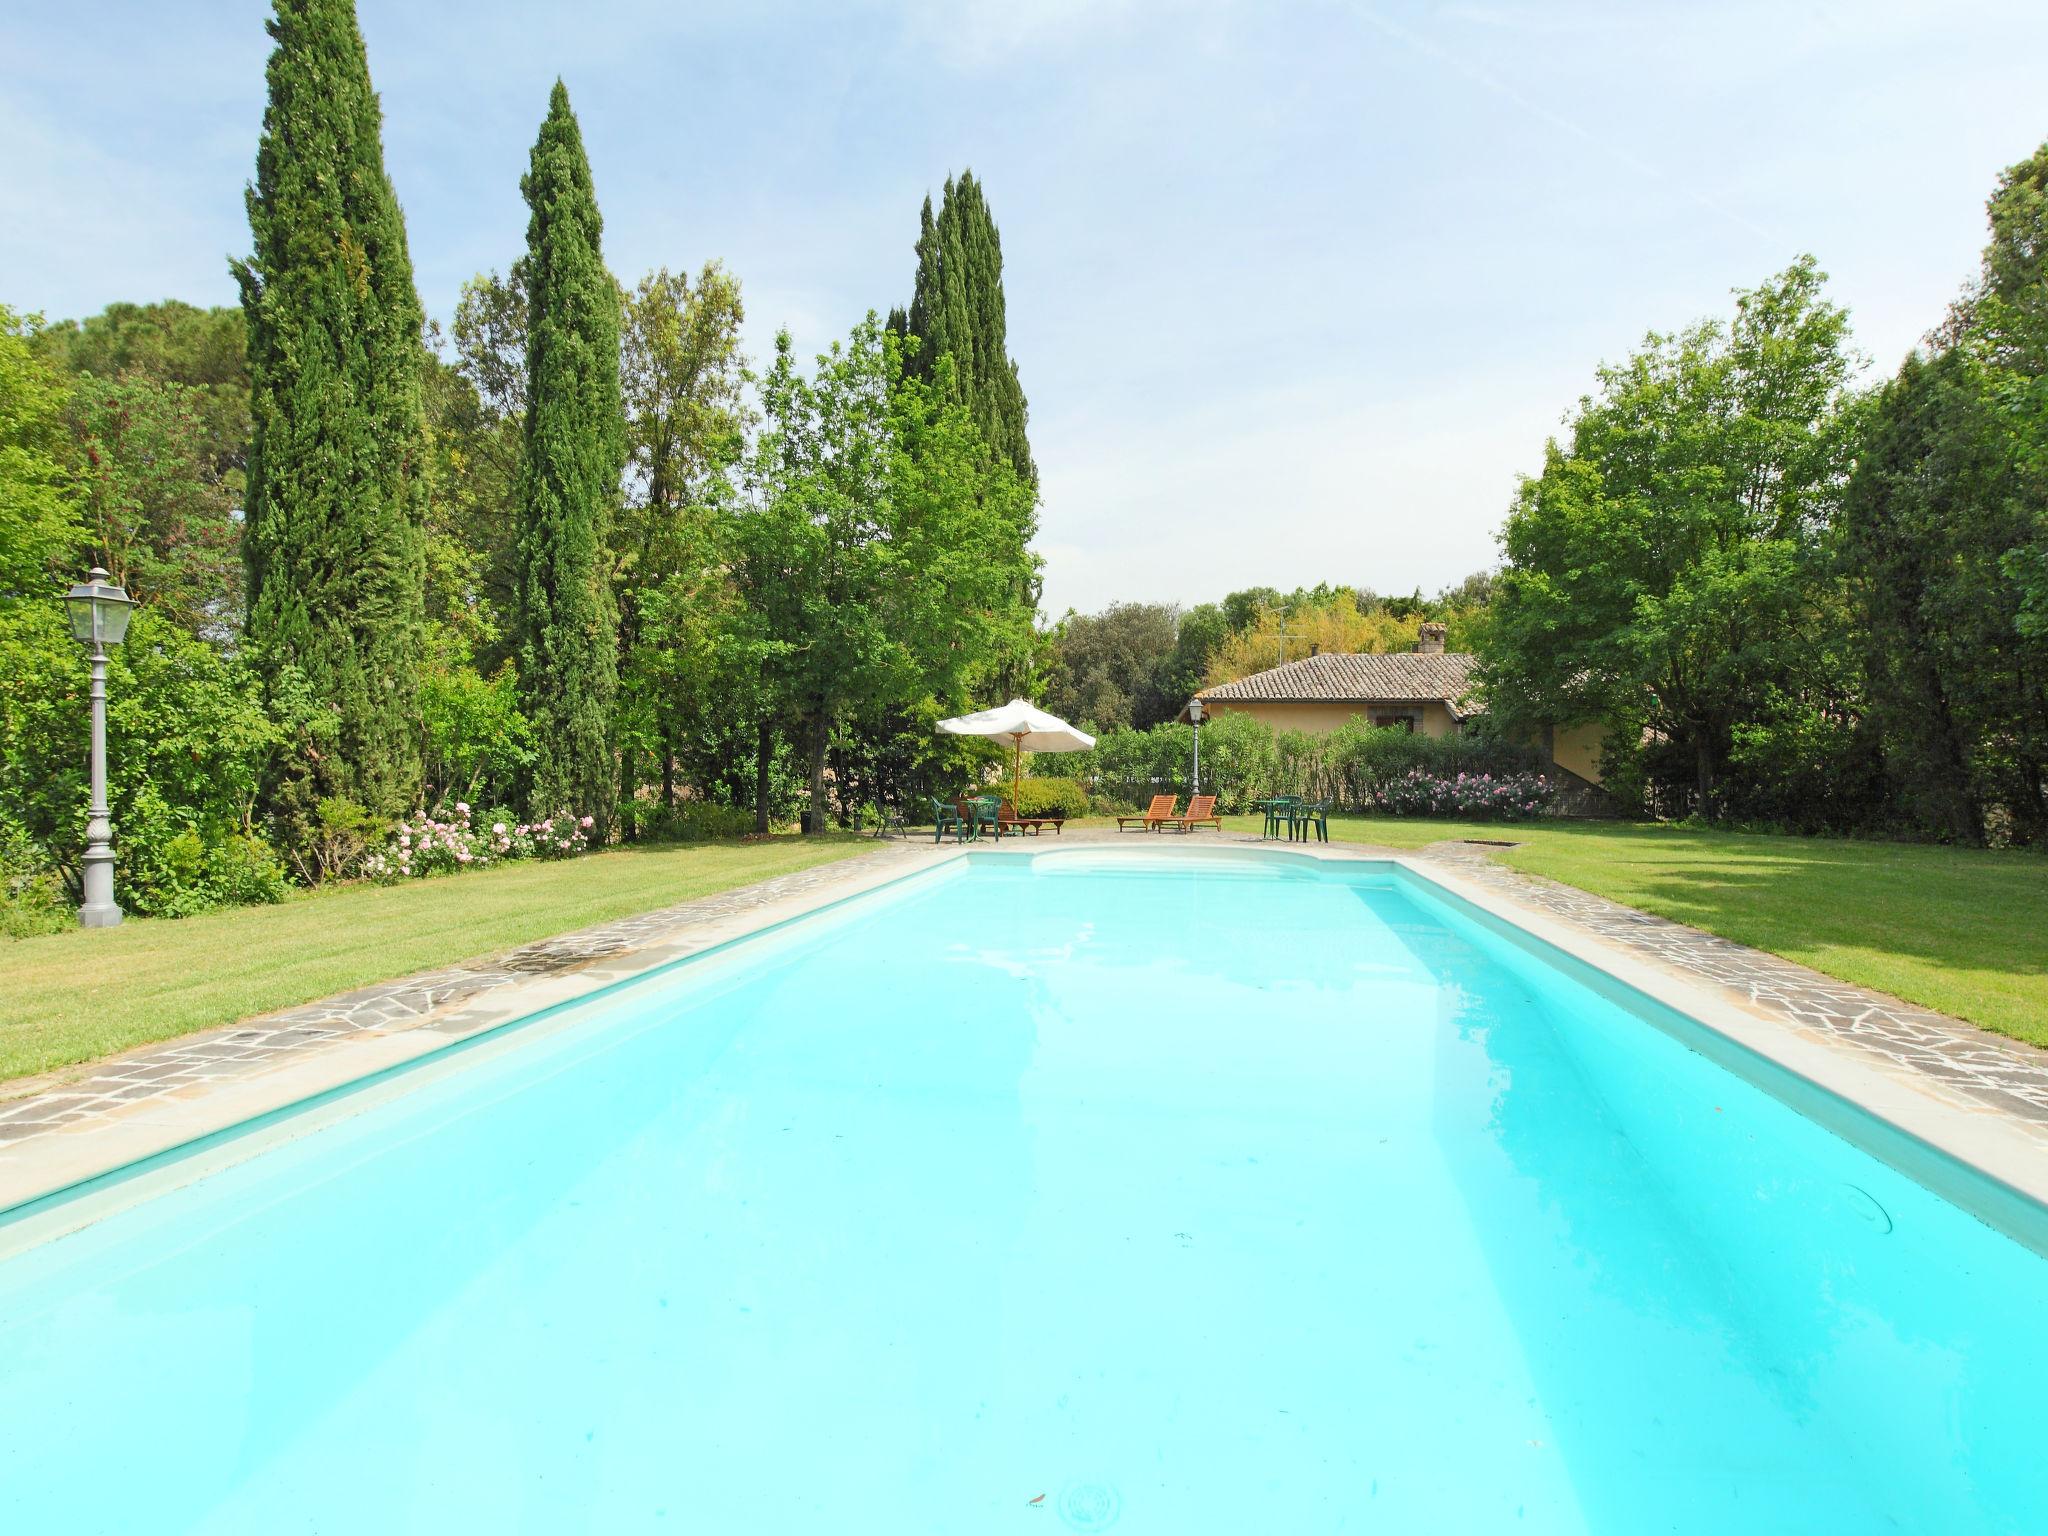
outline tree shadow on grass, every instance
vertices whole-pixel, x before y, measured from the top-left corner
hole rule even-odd
[[[1585,868],[1585,847],[1553,838],[1513,864],[1742,943],[1837,972],[1861,967],[1826,965],[1826,951],[1861,951],[1942,972],[1970,972],[1937,992],[1896,975],[1845,978],[1890,991],[1917,992],[1919,1004],[1974,1016],[1981,1025],[2045,1044],[2034,1018],[2048,1011],[2041,984],[2048,962],[2048,864],[2029,854],[1822,840],[1616,830],[1606,833],[1617,855],[1610,869]],[[1668,837],[1669,860],[1645,860],[1640,853],[1646,842]]]

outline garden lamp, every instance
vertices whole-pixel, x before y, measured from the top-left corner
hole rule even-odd
[[[1200,794],[1199,737],[1200,725],[1204,717],[1205,711],[1203,703],[1198,696],[1190,700],[1187,710],[1189,720],[1193,729],[1193,779],[1191,795]]]
[[[91,712],[91,798],[87,833],[88,845],[82,859],[82,901],[78,918],[83,927],[111,927],[120,924],[123,914],[114,899],[111,830],[106,783],[106,697],[107,647],[122,644],[134,603],[123,588],[111,582],[105,568],[95,567],[85,582],[71,588],[65,597],[73,636],[87,648],[91,666],[90,702]]]

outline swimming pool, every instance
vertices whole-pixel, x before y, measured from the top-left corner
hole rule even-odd
[[[2048,1529],[2036,1410],[2048,1366],[2048,1261],[1689,1048],[1657,1020],[1391,865],[1072,852],[969,858],[578,1005],[530,1039],[0,1263],[0,1528],[43,1531],[1384,1532],[2022,1532]]]

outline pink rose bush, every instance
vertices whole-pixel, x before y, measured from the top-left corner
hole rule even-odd
[[[480,821],[466,802],[458,801],[450,808],[416,812],[392,830],[387,846],[364,859],[362,873],[372,879],[387,882],[488,866],[502,861],[534,858],[565,859],[586,851],[594,818],[562,812],[530,822],[517,822],[502,814]]]
[[[1454,778],[1436,776],[1419,769],[1385,782],[1376,793],[1377,808],[1395,815],[1434,815],[1490,820],[1518,820],[1541,815],[1554,800],[1555,788],[1543,775],[1529,773],[1496,775],[1460,773]]]

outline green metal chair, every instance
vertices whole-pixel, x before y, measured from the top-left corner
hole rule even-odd
[[[959,804],[932,797],[931,801],[935,820],[935,843],[942,842],[948,829],[952,830],[957,841],[963,842],[973,835],[970,821]]]

